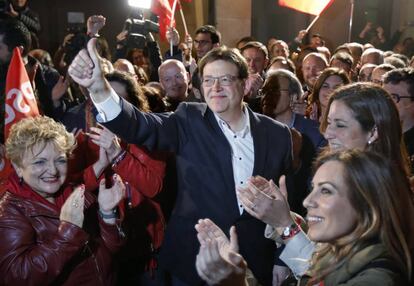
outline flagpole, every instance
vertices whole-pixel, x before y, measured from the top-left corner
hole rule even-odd
[[[348,42],[351,42],[352,29],[353,21],[354,8],[355,4],[355,0],[350,0],[351,5],[350,14],[349,30],[348,37]]]
[[[181,17],[182,19],[185,32],[185,35],[188,35],[188,31],[186,22],[184,14],[182,8],[180,10]]]
[[[173,26],[174,19],[175,17],[175,13],[176,7],[178,0],[175,0],[172,7],[171,19],[170,24],[170,28],[174,27]],[[172,58],[173,55],[173,41],[171,36],[170,43],[170,54]]]
[[[320,16],[320,13],[319,15],[314,18],[314,19],[309,25],[306,29],[307,34],[309,31],[315,23],[316,23]]]

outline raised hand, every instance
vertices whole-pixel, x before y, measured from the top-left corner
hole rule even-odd
[[[249,97],[256,97],[259,90],[263,85],[264,81],[262,77],[257,73],[255,74],[249,74],[249,75],[246,81],[245,87],[244,94]]]
[[[92,140],[95,144],[103,148],[107,154],[108,158],[110,162],[118,156],[122,150],[122,149],[120,145],[120,139],[113,133],[103,126],[101,125],[97,125],[100,127],[91,127],[91,131],[94,133],[86,133]]]
[[[305,37],[308,32],[305,30],[300,30],[298,33],[297,37],[296,38],[298,42],[302,42],[304,37]]]
[[[173,27],[168,27],[166,33],[166,38],[168,42],[172,42],[174,46],[178,46],[180,42],[180,37],[178,31]]]
[[[109,84],[105,78],[102,70],[103,62],[102,58],[99,55],[96,48],[96,38],[92,38],[87,45],[87,49],[82,49],[74,59],[69,67],[68,72],[72,79],[81,86],[87,88],[94,100],[94,102],[98,103],[106,100],[110,95],[111,88]]]
[[[14,8],[12,4],[10,4],[9,7],[9,11],[5,12],[9,15],[14,18],[19,16],[19,14]]]
[[[97,36],[99,35],[99,31],[104,27],[106,22],[106,18],[104,16],[100,15],[92,15],[94,16],[90,16],[87,20],[87,34],[91,36]]]
[[[283,175],[279,181],[280,189],[276,186],[272,180],[267,183],[267,187],[264,187],[263,178],[250,178],[248,181],[247,187],[238,187],[237,192],[239,198],[244,208],[249,214],[266,223],[274,227],[284,227],[292,224],[293,220],[290,214],[290,209],[286,197],[283,193],[287,194],[286,190],[285,179]]]
[[[67,199],[63,205],[61,209],[60,216],[60,220],[68,222],[78,226],[78,227],[82,227],[84,219],[84,205],[85,199],[84,195],[85,189],[84,185],[82,185],[77,187]]]

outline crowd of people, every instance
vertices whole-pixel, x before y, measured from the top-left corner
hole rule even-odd
[[[0,20],[1,149],[14,168],[12,175],[1,183],[0,194],[0,285],[159,285],[163,286],[214,285],[407,285],[413,284],[414,231],[414,51],[409,38],[396,43],[394,51],[386,50],[383,30],[378,29],[371,43],[345,43],[332,50],[328,49],[322,36],[315,33],[305,45],[306,31],[301,31],[291,43],[275,38],[264,44],[250,36],[242,38],[233,48],[222,45],[221,33],[212,25],[202,25],[191,35],[180,35],[176,29],[169,27],[166,36],[174,48],[163,55],[155,38],[149,32],[144,47],[131,46],[127,29],[117,36],[116,54],[112,57],[106,39],[98,34],[107,25],[105,16],[95,15],[88,18],[85,33],[68,34],[53,56],[33,44],[40,29],[38,18],[27,6],[27,1],[14,1],[8,16]],[[8,67],[14,47],[20,47],[41,115],[14,123],[8,135],[3,134],[5,85]],[[361,40],[369,37],[372,26],[367,25],[359,36]]]

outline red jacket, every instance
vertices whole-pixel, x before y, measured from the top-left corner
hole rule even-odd
[[[109,181],[114,172],[121,176],[122,180],[129,184],[129,189],[126,207],[120,206],[121,213],[128,213],[124,221],[127,234],[127,237],[134,240],[134,250],[130,251],[126,248],[125,253],[136,256],[141,256],[149,250],[155,250],[159,248],[163,240],[165,226],[164,217],[159,204],[152,199],[162,190],[166,164],[164,155],[157,153],[151,153],[142,148],[132,144],[122,145],[126,151],[125,155],[119,163],[106,169],[100,177],[96,178],[92,166],[92,164],[98,160],[99,154],[99,147],[95,144],[86,136],[81,132],[77,137],[77,147],[74,152],[73,157],[69,164],[70,173],[69,178],[69,182],[84,182],[86,190],[95,191],[99,186],[99,181],[104,177]],[[134,233],[128,235],[128,230]]]
[[[95,197],[90,193],[85,192],[85,216],[83,228],[70,223],[59,220],[60,208],[73,189],[69,186],[61,190],[56,199],[55,205],[49,202],[33,191],[24,183],[20,184],[15,174],[9,178],[6,187],[6,191],[0,198],[0,234],[1,238],[0,251],[0,285],[48,285],[52,284],[61,285],[113,285],[115,277],[112,257],[122,244],[123,240],[119,234],[117,226],[104,223],[97,213],[98,205]]]

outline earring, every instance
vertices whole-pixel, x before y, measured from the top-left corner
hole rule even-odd
[[[22,185],[23,183],[23,178],[21,177],[19,177],[19,184]]]
[[[368,145],[371,145],[372,143],[372,141],[370,140],[368,140]]]

